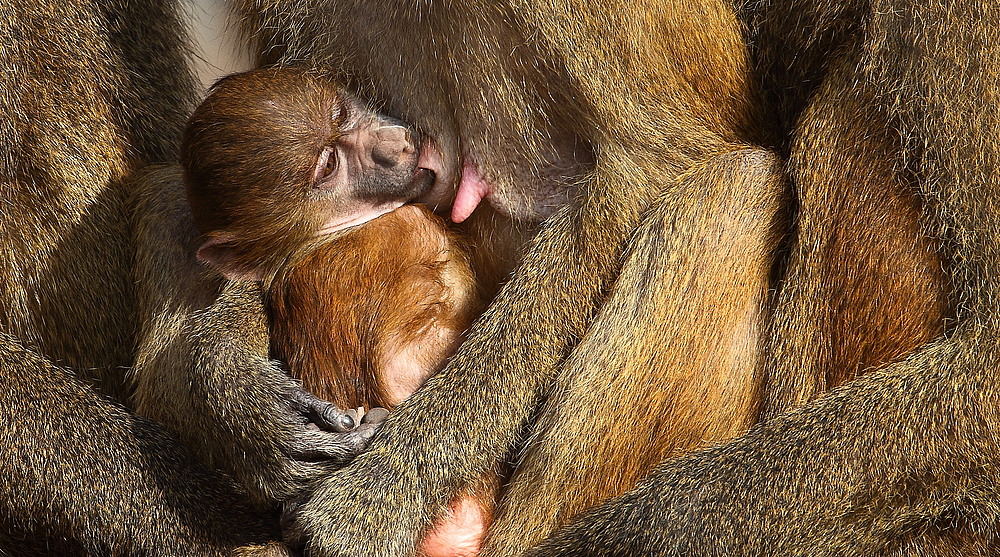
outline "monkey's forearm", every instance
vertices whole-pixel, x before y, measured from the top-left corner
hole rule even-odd
[[[204,310],[159,319],[144,341],[137,366],[144,385],[138,405],[141,412],[173,427],[184,441],[197,449],[205,462],[231,473],[264,506],[296,495],[308,482],[338,466],[367,446],[373,425],[363,425],[344,434],[313,426],[309,421],[325,424],[342,412],[330,403],[314,398],[267,357],[267,330],[259,290],[252,283],[230,283],[213,305]]]
[[[194,458],[156,424],[137,417],[101,398],[63,369],[59,369],[4,335],[0,335],[0,385],[10,398],[0,409],[0,423],[4,424],[0,455],[3,481],[0,485],[0,547],[18,554],[54,553],[108,555],[164,554],[185,555],[229,555],[237,545],[277,538],[275,520],[252,512],[248,501],[236,495],[227,478],[199,467]],[[164,485],[175,485],[175,491],[164,491]]]

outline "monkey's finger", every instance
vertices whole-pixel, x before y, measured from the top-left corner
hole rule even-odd
[[[340,433],[347,433],[356,429],[360,422],[360,415],[356,409],[342,410],[331,404],[312,408],[310,415],[311,421],[324,430]]]
[[[387,409],[380,407],[375,407],[365,413],[361,420],[361,424],[367,424],[380,425],[388,417],[389,413]]]
[[[341,433],[345,433],[355,430],[360,421],[359,416],[356,410],[341,410],[333,404],[323,400],[306,391],[300,389],[294,392],[292,396],[293,407],[321,429]]]

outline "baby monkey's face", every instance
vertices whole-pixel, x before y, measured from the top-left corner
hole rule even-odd
[[[427,192],[434,184],[437,155],[421,141],[419,133],[398,120],[375,112],[331,81],[313,70],[300,68],[270,68],[234,75],[221,80],[190,118],[182,147],[186,188],[196,222],[205,239],[198,256],[232,278],[267,276],[299,249],[321,237],[358,225],[395,209]]]
[[[326,109],[331,111],[331,128],[326,140],[321,144],[317,154],[313,148],[309,154],[316,156],[309,191],[311,201],[322,207],[319,212],[327,218],[320,222],[316,234],[328,234],[359,224],[394,209],[426,192],[433,184],[435,176],[433,170],[420,167],[421,142],[419,134],[400,121],[374,112],[349,95],[341,91],[336,102]]]

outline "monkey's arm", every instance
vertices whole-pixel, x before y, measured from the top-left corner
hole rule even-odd
[[[933,343],[905,362],[864,377],[804,407],[773,420],[730,443],[665,463],[632,491],[583,515],[527,555],[622,555],[790,555],[808,546],[811,555],[873,555],[900,539],[901,533],[912,533],[974,501],[987,501],[994,497],[997,474],[992,465],[1000,455],[996,439],[998,397],[993,376],[1000,367],[994,344],[984,329],[970,326],[956,332],[956,337]],[[993,533],[999,516],[991,504],[976,519],[983,532]]]
[[[272,503],[296,495],[305,483],[363,449],[374,426],[368,424],[349,432],[335,433],[344,414],[329,403],[312,396],[268,358],[268,330],[260,291],[255,283],[230,283],[220,289],[219,282],[206,277],[193,255],[197,239],[185,201],[178,167],[163,167],[140,179],[138,200],[137,267],[143,330],[136,370],[138,411],[174,428],[184,442],[198,449],[207,462],[234,475],[260,503]]]
[[[0,548],[12,555],[231,555],[234,547],[277,537],[275,519],[249,509],[245,498],[232,491],[228,478],[207,470],[159,425],[134,415],[100,396],[64,369],[55,366],[5,334],[0,334],[0,386],[7,397],[0,407],[0,421],[3,425],[0,455],[3,470],[0,493]]]

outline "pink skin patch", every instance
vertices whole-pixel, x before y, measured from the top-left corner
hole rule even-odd
[[[451,220],[456,223],[461,223],[469,217],[482,201],[493,193],[493,188],[482,176],[475,164],[466,159],[459,184],[452,206]],[[417,168],[431,170],[439,179],[427,192],[416,199],[434,209],[448,200],[447,184],[440,179],[446,176],[444,157],[432,139],[425,137],[417,164]],[[400,207],[402,203],[391,203],[362,212],[341,217],[323,227],[319,234],[326,234],[360,224]],[[321,172],[326,160],[321,157],[321,165],[317,165],[317,173]]]
[[[460,223],[467,219],[484,199],[492,193],[492,188],[482,177],[478,169],[467,161],[464,166],[460,184],[452,209],[451,218],[453,222]]]
[[[420,557],[474,557],[479,554],[485,530],[491,518],[473,496],[463,496],[451,504],[446,517],[439,519],[431,533],[427,535],[421,545],[420,552]]]

